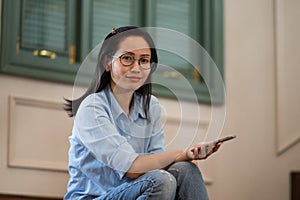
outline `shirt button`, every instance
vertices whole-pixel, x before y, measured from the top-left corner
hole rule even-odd
[[[131,136],[127,136],[128,139],[131,139]]]

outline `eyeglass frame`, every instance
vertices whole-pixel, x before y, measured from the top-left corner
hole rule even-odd
[[[135,59],[133,55],[127,53],[123,53],[125,54],[122,54],[118,56],[110,56],[113,58],[118,58],[120,62],[123,66],[128,67],[134,64],[137,59],[138,63],[139,67],[140,67],[144,70],[148,70],[152,68],[152,61],[153,60],[149,59],[149,68],[146,68],[141,65],[140,62],[142,58],[136,59]],[[122,60],[121,58],[125,55],[127,55],[132,57],[133,59],[132,63],[128,65],[123,64]]]

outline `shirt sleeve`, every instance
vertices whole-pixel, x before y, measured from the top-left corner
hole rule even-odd
[[[74,125],[76,129],[77,136],[91,153],[93,154],[96,159],[102,162],[111,168],[116,170],[120,172],[120,176],[125,174],[131,166],[133,162],[137,157],[138,155],[133,148],[122,135],[120,135],[115,126],[114,121],[109,111],[109,108],[105,104],[97,101],[96,97],[93,99],[89,98],[83,102],[78,111],[75,118]]]
[[[148,153],[151,154],[160,152],[165,151],[165,134],[164,134],[162,122],[161,117],[161,106],[157,98],[153,96],[152,95],[150,106],[150,110],[151,122],[153,125],[153,131],[149,147],[148,148]]]

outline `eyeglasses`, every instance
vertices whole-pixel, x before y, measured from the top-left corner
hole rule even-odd
[[[152,67],[152,63],[150,58],[144,57],[139,58],[139,59],[135,59],[134,56],[135,55],[127,54],[123,54],[119,56],[111,56],[114,58],[119,58],[120,62],[122,65],[127,67],[133,65],[135,61],[136,60],[138,60],[138,63],[141,68],[145,70],[147,70],[151,68]]]

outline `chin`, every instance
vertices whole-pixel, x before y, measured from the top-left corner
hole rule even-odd
[[[134,91],[138,89],[145,84],[143,83],[145,82],[139,81],[141,82],[128,82],[124,83],[123,87],[124,86],[125,86],[124,89],[127,88],[129,90],[134,90]]]
[[[123,85],[118,85],[118,88],[126,92],[134,92],[139,89],[142,85],[143,84],[137,84],[139,85],[135,84],[121,84]]]

